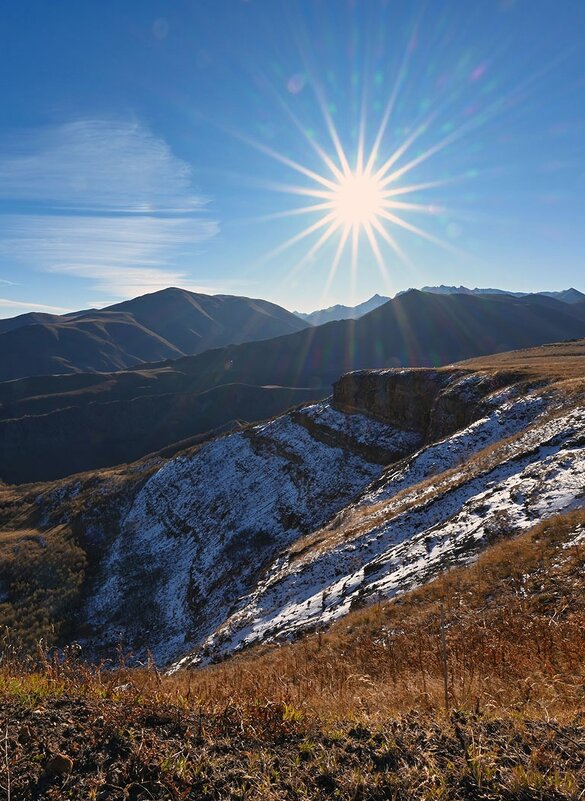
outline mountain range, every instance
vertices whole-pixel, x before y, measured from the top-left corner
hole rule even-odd
[[[362,303],[355,306],[336,305],[309,313],[293,312],[300,318],[313,325],[318,325],[335,320],[356,319],[390,300],[390,296],[383,296],[376,294],[369,299]],[[585,294],[573,288],[557,291],[534,293],[523,293],[491,288],[477,288],[471,289],[464,286],[456,286],[441,285],[437,286],[424,286],[420,291],[436,294],[504,295],[510,295],[516,297],[524,297],[530,294],[536,294],[551,297],[569,303],[576,303],[585,300]],[[405,293],[400,291],[397,296]]]
[[[93,309],[62,315],[31,313],[0,321],[0,381],[30,376],[87,372],[108,372],[125,369],[143,363],[177,358],[230,344],[273,337],[302,330],[308,325],[290,312],[267,301],[227,295],[204,295],[176,288],[168,288],[97,310]]]
[[[211,432],[230,429],[284,412],[293,405],[327,397],[341,373],[363,368],[434,367],[477,356],[585,336],[585,302],[570,304],[544,296],[434,294],[411,290],[356,320],[333,322],[271,339],[224,346],[195,355],[112,373],[80,373],[26,378],[0,383],[0,477],[9,482],[23,482],[62,477],[71,473],[126,462],[179,443],[196,445]]]
[[[542,291],[537,293],[515,292],[493,288],[478,288],[470,289],[464,286],[455,286],[441,285],[437,286],[425,286],[420,290],[437,294],[462,294],[485,295],[510,295],[516,297],[525,297],[531,294],[535,294],[553,298],[568,303],[576,303],[585,301],[585,294],[574,288],[558,291]]]

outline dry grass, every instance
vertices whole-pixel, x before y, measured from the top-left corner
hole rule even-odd
[[[162,676],[153,665],[140,670],[86,665],[75,650],[49,660],[43,653],[24,662],[5,640],[0,671],[0,725],[5,745],[0,785],[11,784],[11,801],[46,799],[257,799],[264,801],[283,799],[439,800],[578,801],[585,786],[585,672],[585,541],[575,541],[575,532],[585,532],[585,511],[576,511],[542,523],[518,538],[494,543],[473,566],[458,568],[399,599],[353,612],[329,631],[289,645],[250,652],[228,662],[193,672]]]
[[[470,359],[456,363],[456,367],[472,371],[481,370],[501,370],[517,372],[527,377],[551,381],[582,380],[585,375],[585,340],[576,340],[487,356]]]
[[[86,564],[86,553],[74,542],[70,529],[65,526],[60,526],[43,533],[34,529],[5,532],[0,541],[0,587],[6,600],[0,603],[0,629],[10,628],[28,650],[33,650],[40,638],[50,642],[56,641],[60,636],[67,637],[66,622],[73,619],[83,580]]]
[[[293,703],[305,710],[316,711],[321,718],[355,717],[380,720],[414,707],[434,711],[444,706],[444,655],[448,663],[448,700],[450,706],[543,711],[554,714],[582,708],[585,700],[585,543],[564,547],[579,526],[585,527],[585,511],[576,511],[544,522],[522,536],[493,544],[472,566],[451,570],[434,581],[391,602],[378,604],[352,613],[326,632],[314,634],[295,644],[252,653],[197,672],[168,679],[207,703],[223,703],[231,699],[243,702],[252,697]],[[444,631],[446,643],[446,655],[440,638]]]

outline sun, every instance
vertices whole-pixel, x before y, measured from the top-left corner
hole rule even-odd
[[[377,177],[362,170],[356,170],[342,176],[335,188],[331,193],[331,211],[338,222],[343,226],[355,228],[367,227],[373,225],[384,209],[384,196],[383,187]]]
[[[390,98],[377,133],[369,149],[365,148],[365,111],[360,120],[357,144],[352,158],[343,146],[326,104],[321,97],[320,105],[333,147],[330,153],[307,133],[300,121],[290,114],[292,121],[322,162],[322,167],[311,168],[263,144],[244,138],[247,143],[301,175],[305,179],[302,185],[271,183],[270,188],[305,200],[301,206],[267,215],[264,220],[303,216],[314,217],[313,221],[268,253],[264,260],[271,261],[288,249],[309,238],[314,240],[303,256],[295,264],[290,273],[311,262],[330,240],[337,240],[324,290],[325,295],[335,276],[344,254],[350,249],[352,282],[356,280],[361,242],[368,244],[383,278],[389,284],[389,277],[382,247],[388,246],[407,270],[417,269],[399,243],[397,234],[400,229],[430,242],[456,255],[462,255],[457,248],[407,219],[412,214],[433,216],[444,214],[450,210],[436,204],[413,202],[408,196],[461,180],[462,175],[411,183],[405,180],[410,172],[459,139],[467,131],[464,126],[449,133],[415,155],[409,152],[428,132],[433,116],[410,129],[404,139],[383,155],[388,124],[395,99],[394,93]]]

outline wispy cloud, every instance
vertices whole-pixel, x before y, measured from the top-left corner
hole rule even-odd
[[[62,307],[33,303],[26,301],[22,301],[0,298],[0,310],[7,310],[10,316],[16,315],[32,311],[38,311],[59,314],[67,313],[70,309]],[[0,313],[0,317],[5,316]]]
[[[218,223],[209,216],[207,200],[193,189],[191,167],[174,155],[166,143],[138,123],[101,120],[86,120],[64,124],[0,142],[0,201],[11,211],[0,216],[0,254],[5,262],[12,260],[43,271],[93,279],[93,288],[114,298],[125,297],[175,284],[193,286],[193,279],[184,271],[172,269],[173,263],[186,255],[193,254],[200,243],[213,237],[219,230]]]
[[[213,222],[197,221],[197,233],[183,219],[142,216],[129,218],[93,216],[5,215],[4,220],[4,233],[0,240],[0,255],[2,259],[16,258],[24,263],[33,264],[45,272],[92,279],[92,289],[113,297],[126,297],[175,285],[195,291],[212,291],[214,287],[206,287],[194,282],[185,272],[166,268],[170,254],[175,257],[189,251],[196,243],[213,235],[216,229]]]

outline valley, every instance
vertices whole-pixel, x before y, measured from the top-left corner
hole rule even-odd
[[[281,337],[211,349],[197,355],[112,373],[78,373],[67,375],[38,376],[0,383],[0,478],[12,484],[60,478],[75,472],[130,462],[162,448],[227,428],[281,414],[294,405],[327,397],[341,373],[364,368],[437,367],[473,357],[585,336],[585,305],[534,295],[519,298],[503,296],[436,295],[413,290],[400,296],[360,318],[324,324]]]

